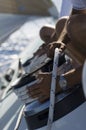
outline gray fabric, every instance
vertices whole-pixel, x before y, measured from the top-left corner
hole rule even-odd
[[[76,9],[86,9],[86,0],[71,0],[72,4],[73,4],[73,8]]]
[[[60,15],[60,17],[69,15],[71,11],[72,7],[71,1],[69,0],[62,0],[61,10]]]

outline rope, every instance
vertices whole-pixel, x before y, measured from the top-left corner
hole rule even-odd
[[[54,58],[53,67],[52,76],[51,87],[50,96],[50,100],[49,113],[48,117],[47,130],[51,130],[53,121],[54,111],[55,97],[56,81],[57,75],[58,62],[59,60],[60,53],[57,47],[55,50]]]
[[[23,114],[23,109],[24,111],[25,106],[23,106],[20,111],[16,124],[14,130],[18,130],[20,125]]]

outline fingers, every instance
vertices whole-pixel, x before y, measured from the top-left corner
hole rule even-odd
[[[47,44],[43,44],[38,50],[35,54],[34,52],[34,56],[38,55],[39,56],[44,55],[42,54],[47,54],[48,57],[53,58],[54,54],[55,47],[56,48],[60,48],[58,49],[64,50],[64,46],[65,46],[63,43],[58,41],[59,42],[56,41],[51,43],[50,42],[47,46]]]
[[[51,58],[53,58],[54,55],[54,51],[57,46],[57,44],[55,43],[50,43],[47,50],[47,56]]]
[[[42,103],[49,98],[50,95],[49,94],[45,94],[39,90],[41,89],[37,87],[37,88],[30,90],[32,89],[29,89],[28,93],[29,91],[29,96],[32,98],[37,98],[39,101],[40,102]]]
[[[40,102],[42,103],[49,99],[49,96],[45,95],[41,95],[43,96],[40,96],[39,101]]]
[[[50,43],[48,46],[47,53],[48,57],[53,58],[54,56],[55,47],[56,48],[58,48],[60,52],[61,50],[61,52],[64,51],[66,46],[65,45],[65,44],[59,41],[55,41],[57,42]]]
[[[29,96],[32,98],[35,98],[40,97],[41,93],[40,92],[40,88],[38,86],[34,88],[32,87],[28,89]]]
[[[35,84],[30,87],[26,88],[28,89],[29,96],[33,98],[41,97],[40,96],[41,93],[40,88],[42,83],[42,79],[40,80]]]
[[[30,86],[27,88],[28,92],[27,92],[30,98],[34,100],[34,99],[38,99],[41,103],[42,102],[48,99],[50,95],[50,87],[51,81],[50,83],[51,79],[51,73],[41,73],[43,72],[39,73],[37,78],[38,80],[35,84]]]

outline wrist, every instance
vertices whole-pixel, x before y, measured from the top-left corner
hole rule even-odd
[[[74,9],[73,8],[71,15],[78,14],[86,14],[86,9],[80,9],[82,10]]]

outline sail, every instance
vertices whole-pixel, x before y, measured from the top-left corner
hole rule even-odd
[[[0,0],[0,13],[7,13],[18,14],[22,14],[37,15],[41,15],[45,16],[45,15],[47,16],[53,14],[51,13],[55,13],[57,16],[58,14],[57,10],[55,6],[51,0]]]

